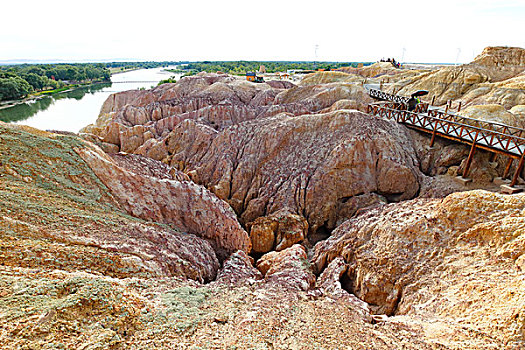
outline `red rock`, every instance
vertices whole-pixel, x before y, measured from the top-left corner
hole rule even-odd
[[[175,277],[179,279],[191,279],[201,282],[213,281],[220,266],[212,245],[202,238],[169,227],[131,217],[122,210],[107,188],[73,149],[73,145],[90,150],[91,154],[117,167],[101,150],[74,136],[53,134],[23,126],[0,123],[0,260],[3,274],[6,268],[17,270],[60,271],[75,274],[91,274],[115,279]],[[134,156],[134,171],[144,178],[155,178],[159,181],[170,181],[169,167],[152,159]],[[118,162],[126,158],[121,155],[113,155]],[[102,168],[96,172],[103,172]]]
[[[306,291],[313,287],[315,283],[315,278],[307,259],[305,248],[300,245],[296,245],[279,252],[273,251],[262,256],[257,263],[257,267],[265,277],[265,281],[269,283],[278,285],[283,288],[301,290]]]
[[[222,259],[237,250],[250,251],[251,245],[248,235],[240,226],[235,215],[229,206],[203,187],[188,181],[180,181],[138,174],[121,167],[100,152],[88,149],[76,149],[78,153],[110,190],[112,194],[126,211],[135,216],[141,218],[174,225],[183,230],[209,240],[213,245],[218,255]],[[131,158],[127,161],[133,163],[135,159]]]
[[[301,216],[284,211],[280,211],[266,217],[260,217],[248,225],[250,228],[250,236],[253,251],[259,253],[265,253],[274,249],[278,251],[288,248],[297,243],[301,243],[306,237],[308,230],[308,222]]]
[[[388,200],[397,201],[414,197],[419,189],[418,178],[420,174],[416,157],[406,131],[397,124],[378,119],[373,119],[357,111],[339,111],[326,114],[297,116],[281,115],[240,124],[223,131],[214,138],[205,155],[199,160],[191,159],[196,174],[193,179],[209,188],[232,206],[243,222],[248,224],[261,217],[283,210],[303,216],[309,224],[309,234],[321,230],[330,230],[354,214],[358,207]],[[184,162],[191,157],[177,157]]]
[[[252,283],[263,278],[262,274],[253,266],[249,256],[244,251],[238,251],[234,253],[225,261],[223,266],[218,273],[216,281],[214,283],[218,284],[237,285],[245,282]]]

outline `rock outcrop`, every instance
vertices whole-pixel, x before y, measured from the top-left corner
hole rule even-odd
[[[315,278],[310,265],[307,259],[306,251],[304,247],[300,245],[295,245],[282,251],[278,252],[274,251],[266,254],[257,262],[257,267],[264,276],[266,282],[277,285],[281,288],[300,290],[307,291],[315,285]]]
[[[217,275],[217,279],[213,283],[220,285],[226,285],[231,286],[236,285],[240,285],[244,283],[253,283],[263,278],[263,276],[256,268],[252,266],[252,258],[247,255],[244,251],[239,250],[231,255],[224,263],[223,267],[220,270]]]
[[[29,128],[0,124],[0,213],[1,249],[0,260],[3,265],[52,270],[85,271],[121,278],[134,276],[151,277],[177,276],[207,282],[215,277],[219,264],[211,245],[204,239],[164,226],[130,217],[118,206],[116,198],[74,149],[105,159],[105,155],[75,137],[52,134]],[[95,169],[99,174],[103,169]],[[14,239],[18,244],[12,245]]]
[[[303,86],[302,82],[299,86],[284,91],[277,95],[273,105],[297,105],[304,106],[309,112],[316,112],[329,107],[340,100],[351,100],[355,102],[359,110],[366,111],[366,107],[372,100],[368,95],[368,93],[362,85],[353,83],[343,83],[339,82],[314,84],[308,83],[309,79]],[[312,79],[316,78],[315,75]]]
[[[373,118],[356,111],[338,111],[333,113],[300,116],[296,117],[284,114],[251,122],[246,122],[225,130],[215,137],[200,160],[192,158],[193,168],[189,173],[196,182],[204,185],[230,204],[239,216],[242,223],[248,224],[259,218],[284,209],[307,219],[310,233],[330,230],[355,213],[359,208],[379,202],[396,201],[412,198],[418,193],[420,174],[416,157],[405,129],[392,122]],[[179,153],[179,159],[172,159],[172,164],[185,163],[188,158]],[[259,227],[260,222],[254,222],[255,227]],[[272,242],[271,236],[264,239]]]
[[[137,174],[128,169],[132,169],[136,158],[131,158],[126,161],[132,164],[126,169],[118,166],[110,158],[99,152],[85,148],[77,149],[81,157],[93,170],[96,175],[105,184],[122,207],[133,216],[152,221],[173,225],[187,232],[198,235],[212,242],[217,253],[222,260],[237,250],[250,251],[251,244],[247,234],[240,226],[235,215],[229,206],[203,187],[197,185],[190,181],[178,181],[172,178],[170,174],[164,173],[162,177]],[[157,167],[162,171],[161,163]],[[150,165],[147,169],[155,169]]]
[[[265,253],[274,249],[278,251],[288,248],[297,243],[302,243],[308,235],[308,223],[305,218],[299,215],[282,210],[265,217],[260,217],[249,224],[250,228],[250,237],[252,244],[253,251],[257,253]]]
[[[498,48],[486,51],[470,65],[429,72],[394,69],[390,63],[341,72],[317,72],[296,85],[281,81],[257,84],[222,74],[202,74],[149,90],[115,94],[104,103],[98,123],[85,129],[81,137],[48,133],[25,127],[0,125],[0,343],[3,348],[162,348],[389,349],[522,349],[525,344],[525,195],[505,196],[483,191],[448,193],[466,190],[450,183],[450,175],[461,174],[469,148],[439,139],[430,149],[427,137],[394,122],[373,118],[361,112],[370,100],[361,82],[393,84],[408,91],[418,84],[436,84],[441,73],[448,80],[440,98],[456,96],[469,105],[464,115],[520,125],[524,112],[518,92],[521,83],[519,50]],[[470,175],[485,186],[500,172],[505,160],[478,151]],[[510,110],[488,105],[492,100]],[[472,84],[465,89],[454,83]],[[476,101],[486,106],[469,106]]]
[[[486,121],[498,123],[516,127],[521,128],[525,128],[525,120],[517,113],[515,114],[510,111],[507,111],[502,105],[498,104],[486,104],[484,105],[479,105],[467,107],[465,110],[461,111],[461,116],[463,116],[475,119],[482,121]]]
[[[400,94],[408,96],[413,92],[421,89],[430,91],[430,99],[434,96],[436,105],[442,105],[451,100],[461,101],[463,106],[485,104],[502,104],[507,110],[516,105],[525,103],[524,80],[525,62],[524,64],[525,48],[488,47],[471,63],[459,66],[445,67],[435,71],[415,76],[409,79],[399,80],[388,88],[390,92],[395,91]]]
[[[152,90],[123,92],[111,96],[104,104],[97,122],[93,125],[88,126],[81,131],[91,142],[95,136],[107,148],[109,143],[118,146],[119,150],[130,153],[146,154],[152,151],[157,160],[166,155],[162,143],[166,142],[166,136],[182,121],[190,119],[219,131],[231,126],[245,121],[269,117],[282,112],[287,112],[296,115],[312,113],[331,106],[340,99],[350,99],[358,109],[365,110],[367,103],[371,101],[363,87],[357,84],[341,83],[323,84],[325,79],[314,85],[310,82],[298,87],[286,81],[272,81],[262,84],[254,84],[222,74],[201,74],[197,76],[183,78],[176,84],[164,84]],[[341,75],[352,76],[342,73],[336,73]]]
[[[360,83],[364,80],[361,76],[354,74],[350,74],[342,72],[334,71],[319,71],[321,72],[312,73],[307,75],[301,80],[300,85],[303,86],[316,85],[332,83]]]
[[[342,302],[347,305],[352,305],[356,311],[359,311],[364,319],[371,320],[369,305],[344,289],[340,280],[346,281],[347,272],[351,266],[341,257],[338,257],[332,260],[320,275],[317,280],[317,286],[321,293]]]
[[[277,94],[291,86],[280,82],[273,82],[269,84],[255,84],[223,74],[202,74],[197,76],[183,78],[176,84],[164,84],[154,89],[140,92],[134,91],[123,92],[112,96],[105,102],[96,124],[84,128],[81,132],[94,134],[99,137],[101,141],[119,146],[120,150],[128,153],[136,151],[139,147],[152,138],[162,140],[177,124],[186,119],[190,119],[219,130],[240,122],[278,113],[282,111],[293,112],[296,106],[283,106],[279,109],[271,108],[274,99]],[[303,108],[299,112],[307,112]]]
[[[237,344],[239,348],[263,347],[270,343],[279,348],[298,347],[300,334],[302,347],[310,348],[365,345],[379,349],[397,345],[412,349],[430,349],[433,345],[420,339],[421,332],[415,327],[393,328],[379,334],[362,310],[323,296],[312,300],[304,291],[314,286],[315,279],[303,247],[296,245],[275,254],[263,279],[244,251],[237,251],[226,260],[221,270],[212,246],[207,240],[166,225],[130,216],[122,209],[128,205],[131,212],[147,205],[144,217],[162,219],[174,214],[155,209],[161,198],[158,191],[179,189],[175,182],[185,182],[184,175],[156,161],[138,156],[117,154],[109,158],[96,148],[75,137],[48,133],[29,128],[0,124],[0,342],[5,349],[57,347],[62,348],[132,347],[149,348],[227,347]],[[187,215],[191,224],[193,211],[191,207],[211,196],[204,191],[189,199]],[[124,187],[140,184],[143,198],[127,192],[128,202],[123,202]],[[365,338],[336,340],[341,331],[347,334],[360,334]],[[214,279],[217,274],[217,281],[206,285],[200,284]],[[171,192],[177,199],[180,192]]]
[[[498,104],[502,105],[504,108],[509,109],[516,105],[521,105],[525,104],[525,73],[521,73],[520,75],[500,82],[479,84],[460,98],[460,101],[465,105],[471,105]]]
[[[308,83],[279,91],[265,84],[254,84],[224,75],[202,75],[183,79],[179,83],[160,86],[137,97],[133,95],[134,105],[127,105],[117,110],[99,137],[105,142],[114,142],[122,151],[139,154],[161,161],[189,175],[191,179],[209,189],[220,198],[228,202],[238,215],[242,224],[251,229],[250,234],[255,252],[264,253],[274,249],[280,250],[304,241],[306,236],[322,238],[360,208],[375,204],[412,198],[418,194],[420,177],[418,160],[405,130],[396,124],[369,117],[348,108],[364,109],[371,100],[361,85],[336,82],[323,84]],[[277,224],[274,214],[280,211],[290,214],[287,223]],[[246,246],[228,247],[230,253],[238,249],[245,250]],[[312,114],[322,109],[324,114]],[[339,76],[346,73],[329,72]]]
[[[517,47],[495,46],[497,47],[486,47],[481,54],[476,57],[472,63],[484,66],[491,67],[503,68],[508,69],[513,69],[517,68],[523,70],[523,67],[525,67],[525,49]]]
[[[483,191],[474,191],[453,194],[442,200],[419,199],[380,207],[348,221],[337,228],[329,239],[316,245],[312,260],[317,270],[322,271],[340,256],[348,266],[343,288],[368,303],[373,313],[429,319],[438,317],[443,322],[451,324],[461,322],[474,334],[483,339],[494,339],[512,348],[518,348],[525,343],[525,311],[523,302],[525,298],[525,282],[523,278],[525,249],[523,229],[524,221],[525,195],[505,196]],[[459,346],[449,339],[448,346]]]

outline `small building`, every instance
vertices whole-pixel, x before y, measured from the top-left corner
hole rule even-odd
[[[252,81],[253,83],[256,79],[256,73],[254,72],[247,72],[246,75],[246,80],[248,81]]]
[[[256,83],[264,82],[264,79],[261,77],[257,77],[256,73],[254,72],[247,72],[246,75],[246,80],[252,82],[258,82]]]

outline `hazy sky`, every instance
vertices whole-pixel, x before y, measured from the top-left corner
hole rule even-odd
[[[525,47],[525,0],[487,0],[389,1],[379,0],[357,1],[300,1],[274,0],[260,1],[238,0],[143,1],[97,0],[83,1],[3,0],[0,6],[0,60],[23,59],[56,59],[73,61],[111,59],[164,60],[316,60],[315,48],[318,44],[317,59],[323,61],[374,61],[384,57],[391,57],[408,62],[469,62],[487,46],[494,45]]]

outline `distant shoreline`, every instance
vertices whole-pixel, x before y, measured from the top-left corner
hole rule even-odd
[[[120,69],[115,69],[115,71],[112,71],[113,68],[109,68],[111,76],[122,73],[124,73],[136,70],[144,69],[145,68],[136,67],[132,67],[134,68],[129,68],[122,70],[119,68]]]
[[[70,92],[80,88],[87,87],[94,85],[107,83],[111,83],[111,81],[106,82],[102,81],[103,82],[94,82],[87,84],[82,84],[62,90],[54,92],[49,92],[44,94],[34,95],[30,95],[27,97],[22,99],[16,100],[4,101],[0,102],[0,110],[9,108],[24,103],[38,100],[47,96],[55,95],[57,94]]]
[[[17,100],[4,101],[0,102],[0,110],[9,108],[24,103],[31,101],[35,101],[47,96],[63,93],[70,92],[76,89],[93,85],[101,84],[106,83],[113,83],[110,81],[106,82],[102,81],[103,82],[94,82],[73,87],[63,90],[50,93],[36,95],[30,95],[25,98]],[[122,70],[112,72],[110,70],[111,76],[132,71],[143,69],[144,68],[140,68],[136,67]]]

